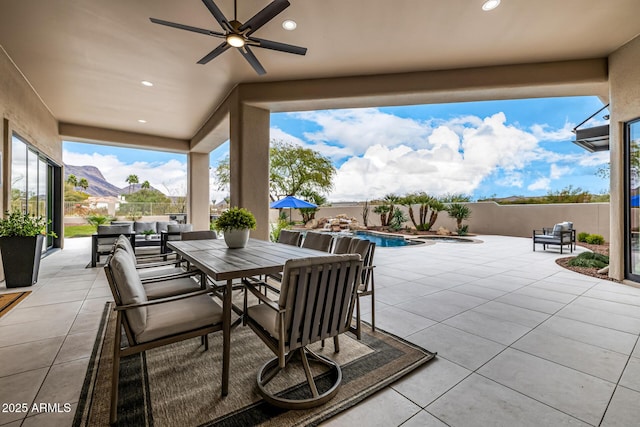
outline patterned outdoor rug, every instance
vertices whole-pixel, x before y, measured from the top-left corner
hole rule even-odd
[[[231,426],[267,425],[280,426],[314,425],[354,405],[432,359],[435,354],[381,331],[373,332],[365,325],[362,341],[358,341],[349,334],[340,335],[340,353],[334,353],[332,340],[322,350],[318,345],[314,349],[331,357],[341,365],[343,376],[342,385],[336,397],[324,405],[310,410],[289,411],[273,407],[262,401],[256,390],[256,374],[259,367],[273,356],[264,343],[247,327],[239,327],[232,331],[230,384],[228,397],[221,398],[222,332],[209,335],[210,349],[205,351],[198,338],[147,351],[145,355],[133,355],[121,360],[120,375],[118,425],[155,426]],[[108,302],[89,366],[73,426],[107,426],[109,418],[109,402],[115,317]]]
[[[6,314],[21,301],[29,295],[32,291],[26,291],[24,292],[16,292],[10,293],[0,294],[0,317]]]

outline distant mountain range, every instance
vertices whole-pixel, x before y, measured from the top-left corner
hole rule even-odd
[[[92,196],[104,197],[109,196],[117,196],[129,193],[129,185],[121,188],[108,182],[97,167],[93,166],[77,166],[64,164],[65,176],[65,183],[69,175],[75,175],[77,179],[86,178],[89,183],[89,187],[84,191]],[[137,191],[141,189],[141,183],[137,184],[134,184],[131,190],[133,192]],[[151,186],[150,189],[158,190],[152,187]]]

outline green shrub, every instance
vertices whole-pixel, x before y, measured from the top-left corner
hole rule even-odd
[[[53,232],[47,232],[47,226],[52,220],[47,221],[41,216],[36,217],[19,211],[14,211],[10,213],[7,210],[5,218],[0,218],[0,236],[5,237],[12,237],[19,236],[32,237],[40,234],[56,237],[58,236]]]
[[[279,238],[281,231],[282,230],[288,228],[289,224],[287,219],[284,219],[280,218],[278,222],[276,224],[272,224],[271,227],[270,236],[270,240],[273,242],[277,242]]]
[[[244,208],[233,207],[224,212],[214,221],[214,228],[218,231],[227,231],[235,229],[239,230],[244,229],[256,229],[256,220],[253,214]]]
[[[98,214],[90,214],[92,215],[87,215],[85,218],[88,223],[96,228],[96,230],[99,225],[104,225],[109,223],[113,220],[110,216],[106,215]]]
[[[596,234],[591,234],[586,237],[585,242],[589,244],[600,245],[604,243],[604,237],[600,235]]]
[[[600,269],[606,267],[609,263],[609,257],[604,255],[599,254],[590,252],[584,252],[579,255],[567,263],[571,266],[596,268]]]
[[[586,238],[590,235],[588,234],[590,233],[582,232],[578,234],[577,239],[580,242],[586,242]]]

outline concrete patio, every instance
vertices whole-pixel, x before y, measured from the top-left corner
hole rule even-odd
[[[637,425],[640,413],[640,351],[636,346],[640,330],[640,289],[573,273],[555,265],[558,252],[532,252],[530,239],[498,236],[479,236],[483,244],[438,243],[427,246],[377,249],[376,257],[376,278],[377,326],[439,354],[436,360],[325,424],[333,426],[346,425],[417,426],[540,425]],[[0,412],[0,426],[71,425],[104,303],[110,295],[102,269],[85,269],[90,259],[90,239],[66,239],[64,249],[43,259],[38,284],[31,289],[35,292],[0,320],[0,400],[4,403],[71,403],[71,412],[55,414]]]

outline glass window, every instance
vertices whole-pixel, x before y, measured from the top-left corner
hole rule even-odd
[[[28,150],[27,155],[27,212],[37,216],[38,186],[38,156],[33,150]]]
[[[12,192],[11,199],[11,210],[26,211],[27,177],[27,145],[18,138],[14,136],[12,139],[12,158],[11,181],[11,188]]]
[[[628,230],[627,242],[628,262],[628,266],[627,271],[632,275],[634,280],[640,279],[640,119],[627,124],[626,135],[626,140],[627,184],[629,205],[627,226]]]

